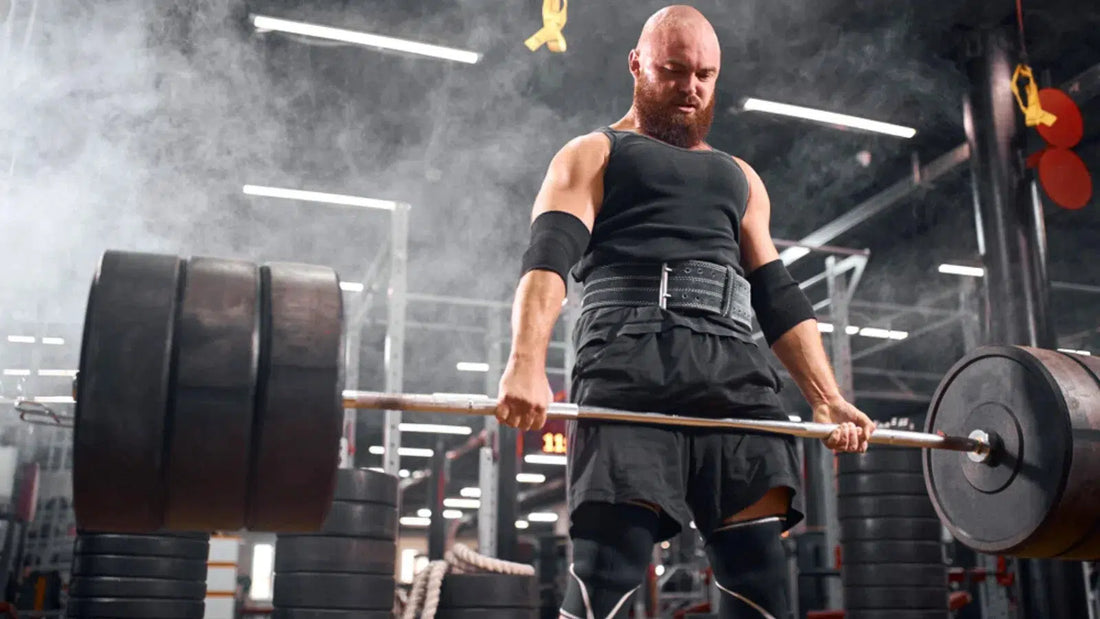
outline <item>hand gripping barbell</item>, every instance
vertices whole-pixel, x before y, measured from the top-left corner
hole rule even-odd
[[[74,466],[74,506],[80,527],[99,531],[220,530],[314,531],[320,527],[332,496],[344,408],[492,415],[497,401],[491,397],[343,392],[343,308],[338,276],[330,267],[279,263],[257,266],[248,262],[110,251],[103,256],[92,285],[86,314],[76,395]],[[994,346],[973,351],[952,367],[934,393],[923,432],[877,429],[870,443],[922,448],[926,488],[942,521],[956,538],[978,551],[1027,557],[1098,559],[1100,550],[1100,361],[1084,356],[1017,346]],[[764,432],[820,439],[829,436],[835,425],[744,419],[715,419],[552,404],[548,417],[712,428],[716,431]]]

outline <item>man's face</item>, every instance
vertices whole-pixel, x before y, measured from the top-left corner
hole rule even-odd
[[[704,140],[712,124],[715,104],[715,86],[718,73],[718,51],[716,45],[707,45],[705,37],[692,37],[690,32],[669,32],[656,40],[652,44],[631,53],[630,66],[635,78],[634,103],[641,130],[645,133],[674,145],[686,148],[696,146]]]

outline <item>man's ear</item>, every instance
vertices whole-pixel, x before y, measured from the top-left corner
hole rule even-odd
[[[640,64],[641,62],[639,50],[633,49],[629,52],[628,59],[628,67],[632,75],[636,78],[640,75]]]

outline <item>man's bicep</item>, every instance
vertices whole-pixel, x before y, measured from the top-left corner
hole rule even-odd
[[[574,139],[559,151],[552,160],[532,209],[532,220],[547,211],[561,211],[570,213],[577,217],[591,230],[602,199],[603,187],[603,171],[609,148],[605,137],[597,135],[589,135]]]
[[[762,266],[779,258],[770,231],[770,215],[771,209],[770,200],[763,182],[753,169],[746,163],[738,159],[736,160],[744,171],[748,182],[749,192],[745,214],[741,222],[741,248],[742,266],[747,274]]]

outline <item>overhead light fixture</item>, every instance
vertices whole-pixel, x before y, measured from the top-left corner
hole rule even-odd
[[[462,518],[463,512],[459,510],[453,509],[447,509],[443,510],[442,514],[445,519],[457,519]]]
[[[426,518],[430,518],[432,514],[431,510],[427,508],[422,508],[417,511],[417,517]]]
[[[349,282],[341,281],[340,286],[341,290],[348,292],[361,292],[365,289],[364,284],[357,282]]]
[[[456,370],[468,372],[480,372],[484,373],[489,371],[489,364],[480,362],[458,362],[456,365]]]
[[[1071,354],[1075,354],[1085,356],[1091,356],[1091,352],[1087,350],[1076,349],[1058,348],[1058,351]]]
[[[566,456],[562,455],[532,454],[528,454],[524,456],[524,462],[532,464],[541,464],[565,466],[567,462]]]
[[[975,277],[984,277],[984,269],[985,268],[944,263],[938,266],[938,273],[966,276]]]
[[[416,423],[403,422],[398,425],[401,432],[418,433],[446,434],[461,435],[468,435],[472,433],[472,428],[468,426]]]
[[[762,112],[814,121],[826,124],[842,126],[885,134],[903,138],[911,138],[915,136],[916,130],[911,128],[849,115],[753,98],[747,98],[742,105],[742,110]]]
[[[516,520],[515,523],[515,527],[518,529],[525,529],[529,528],[529,522],[525,520]]]
[[[406,517],[401,517],[399,521],[401,526],[412,527],[427,527],[432,523],[430,518],[421,517],[405,516]]]
[[[75,404],[75,399],[71,396],[39,396],[32,399],[36,402],[41,403],[70,404]]]
[[[3,372],[3,376],[23,377],[32,375],[30,369],[5,369]]]
[[[545,522],[550,523],[557,522],[559,518],[558,514],[553,512],[535,512],[528,514],[527,520],[530,522]]]
[[[41,369],[37,371],[38,376],[43,377],[75,377],[77,374],[77,370],[51,369]]]
[[[242,192],[247,195],[330,204],[344,206],[351,206],[394,211],[397,207],[397,203],[392,201],[346,195],[252,185],[245,185]]]
[[[41,343],[45,345],[65,345],[65,340],[60,337],[42,337]]]
[[[860,327],[849,324],[844,331],[849,335],[858,335],[871,338],[882,339],[905,340],[908,336],[908,332],[904,331],[870,327]],[[832,333],[836,330],[833,324],[825,322],[818,322],[818,330],[823,333]]]
[[[462,497],[478,499],[481,497],[481,489],[477,487],[467,487],[461,489],[459,494]]]
[[[434,454],[434,450],[427,448],[399,447],[399,456],[418,457],[432,457]],[[369,447],[369,453],[375,455],[385,455],[385,447],[378,445],[373,445]]]
[[[520,473],[515,476],[518,483],[524,483],[540,484],[546,482],[546,476],[542,474],[532,473]]]
[[[460,509],[478,509],[480,506],[480,500],[476,499],[462,498],[446,498],[443,503],[444,507]]]
[[[477,63],[482,55],[475,52],[385,36],[259,15],[251,15],[251,22],[257,31],[275,31],[373,47],[472,64]]]
[[[831,333],[835,330],[831,323],[819,322],[818,327],[819,332],[826,333]]]
[[[33,344],[36,342],[36,338],[32,336],[13,335],[9,335],[7,339],[9,343],[20,343]]]

